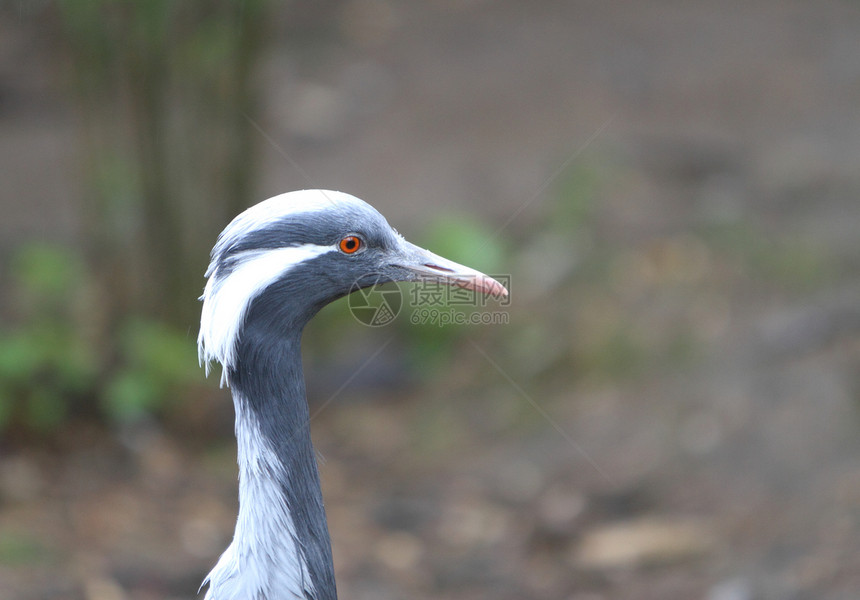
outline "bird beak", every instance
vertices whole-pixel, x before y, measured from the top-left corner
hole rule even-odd
[[[508,296],[508,290],[500,283],[494,279],[480,272],[463,265],[444,258],[405,241],[401,256],[405,259],[396,266],[406,270],[418,280],[423,281],[431,281],[463,288],[496,298],[503,298]]]

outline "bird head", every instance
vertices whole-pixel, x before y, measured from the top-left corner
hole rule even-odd
[[[301,330],[310,318],[325,305],[353,291],[379,283],[403,281],[430,281],[467,288],[483,294],[501,297],[507,295],[507,289],[495,280],[473,269],[446,259],[408,242],[392,228],[381,214],[368,204],[348,194],[324,190],[304,190],[276,196],[251,207],[236,217],[221,233],[213,250],[206,276],[208,280],[202,297],[203,305],[198,343],[201,362],[218,361],[227,369],[235,366],[237,345],[253,317],[274,330]]]

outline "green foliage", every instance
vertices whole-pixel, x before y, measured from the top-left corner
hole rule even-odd
[[[85,261],[64,249],[36,243],[19,249],[10,267],[12,278],[4,287],[12,292],[13,325],[0,324],[0,429],[50,431],[75,414],[96,415],[111,421],[125,421],[170,410],[170,399],[193,381],[201,381],[192,339],[185,333],[200,312],[196,299],[208,252],[220,228],[252,200],[256,146],[261,137],[251,124],[257,112],[259,80],[254,76],[267,39],[271,0],[214,0],[125,2],[114,0],[56,0],[25,12],[52,24],[57,42],[57,73],[63,73],[76,101],[82,129],[80,159],[85,187],[81,210]]]
[[[0,564],[10,566],[21,566],[38,562],[45,562],[49,557],[49,550],[37,540],[29,534],[19,533],[15,533],[8,531],[0,533]]]
[[[46,301],[52,303],[52,310],[60,309],[60,300],[71,292],[73,283],[82,276],[82,265],[67,253],[55,247],[46,244],[34,243],[22,249],[13,259],[12,270],[19,292],[27,296],[23,299],[28,302],[37,302]]]
[[[168,409],[167,399],[200,379],[193,340],[166,325],[150,319],[128,318],[121,324],[117,337],[98,342],[89,335],[88,319],[93,319],[96,307],[87,304],[86,297],[91,285],[82,261],[66,249],[42,244],[23,246],[14,256],[11,265],[11,288],[17,315],[16,325],[0,328],[0,430],[12,428],[49,433],[74,414],[99,414],[111,421],[129,421]]]
[[[558,191],[554,199],[550,204],[549,218],[546,224],[547,229],[561,229],[570,234],[578,232],[593,222],[596,210],[597,200],[605,183],[604,169],[595,163],[585,160],[581,160],[574,163],[562,176]]]
[[[450,213],[431,223],[422,238],[428,248],[435,253],[457,262],[461,262],[486,273],[495,273],[503,267],[508,250],[504,244],[505,238],[497,234],[482,221],[470,215]]]
[[[66,418],[73,401],[68,400],[84,393],[94,380],[97,370],[93,354],[74,324],[73,313],[77,292],[75,285],[81,281],[82,265],[74,256],[60,249],[41,244],[35,244],[21,249],[12,260],[12,287],[21,317],[21,324],[17,329],[0,331],[0,429],[18,423],[35,430],[51,429]]]
[[[102,402],[107,415],[116,421],[130,421],[161,410],[166,406],[172,392],[199,380],[200,375],[193,341],[163,324],[147,320],[135,319],[127,322],[120,336],[120,345],[124,363],[110,377],[105,387]]]
[[[400,284],[404,300],[403,314],[398,320],[403,335],[409,339],[409,346],[413,362],[421,367],[420,372],[431,376],[451,358],[453,348],[457,345],[473,326],[453,322],[443,323],[435,319],[426,319],[428,315],[440,315],[457,312],[466,315],[487,308],[480,305],[480,298],[476,298],[474,303],[446,304],[446,293],[453,290],[443,290],[441,301],[431,295],[423,294],[420,283]],[[469,266],[490,275],[508,275],[499,271],[507,264],[510,250],[506,243],[506,237],[496,233],[483,222],[469,215],[450,213],[430,224],[421,239],[422,245],[438,255]]]

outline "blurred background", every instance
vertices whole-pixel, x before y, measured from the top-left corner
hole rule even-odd
[[[3,599],[137,600],[190,598],[231,538],[236,510],[236,473],[231,400],[196,364],[196,339],[203,274],[215,235],[244,207],[282,191],[313,187],[345,190],[374,204],[408,238],[477,269],[510,276],[512,297],[505,326],[410,325],[407,305],[395,324],[373,330],[353,320],[342,300],[324,311],[305,333],[305,366],[341,597],[352,599],[856,600],[860,593],[860,3],[847,0],[642,1],[634,2],[471,0],[215,1],[5,0],[0,5],[0,593]]]

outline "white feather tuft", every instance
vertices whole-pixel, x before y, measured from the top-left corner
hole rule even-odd
[[[249,251],[243,255],[237,255],[237,265],[227,276],[221,276],[216,272],[210,274],[202,298],[203,304],[198,342],[199,360],[205,365],[208,374],[210,361],[218,361],[225,369],[222,375],[222,385],[226,383],[226,368],[235,365],[236,346],[244,319],[252,300],[290,269],[305,261],[337,249],[333,246],[324,246],[308,244],[300,246]]]

